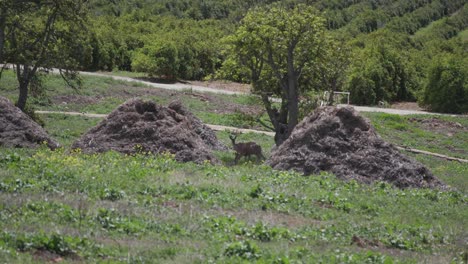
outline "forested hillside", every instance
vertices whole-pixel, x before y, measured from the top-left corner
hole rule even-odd
[[[324,19],[324,26],[327,30],[328,45],[339,48],[339,52],[328,51],[321,55],[325,60],[314,62],[316,80],[307,80],[305,90],[320,91],[332,89],[319,80],[320,73],[339,64],[342,68],[335,72],[335,83],[333,90],[350,90],[352,103],[372,105],[397,101],[418,101],[429,109],[444,112],[463,113],[468,111],[468,64],[466,31],[468,27],[468,4],[466,0],[289,0],[285,1],[263,0],[109,0],[90,0],[85,33],[76,37],[73,49],[67,50],[76,68],[91,71],[102,70],[106,71],[119,70],[144,72],[151,76],[172,79],[198,80],[219,78],[242,82],[250,82],[247,72],[229,58],[229,44],[225,39],[236,32],[249,10],[264,8],[276,3],[288,9],[301,4],[313,6]]]

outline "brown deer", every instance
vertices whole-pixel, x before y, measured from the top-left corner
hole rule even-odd
[[[261,146],[255,143],[256,142],[235,143],[236,137],[237,139],[237,134],[232,134],[229,136],[232,142],[234,150],[236,151],[235,161],[234,161],[236,165],[237,163],[241,157],[246,156],[244,157],[249,157],[252,155],[256,155],[257,157],[257,161],[259,161],[266,158],[262,155],[262,151]]]

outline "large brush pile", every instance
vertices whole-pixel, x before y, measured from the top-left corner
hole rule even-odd
[[[168,107],[157,106],[154,102],[135,99],[122,104],[97,126],[93,128],[71,146],[75,149],[79,148],[86,153],[97,153],[112,150],[128,154],[141,152],[157,154],[168,152],[175,154],[176,160],[183,162],[193,161],[199,163],[206,160],[217,163],[217,161],[212,154],[212,150],[224,148],[222,144],[217,140],[213,131],[182,107],[181,103],[173,103]]]
[[[54,149],[60,145],[57,142],[50,138],[46,131],[18,108],[13,105],[9,100],[3,97],[0,97],[0,146],[22,148],[35,148],[42,144],[46,144],[49,148]]]
[[[360,182],[369,183],[376,181],[383,181],[391,183],[400,188],[414,187],[431,188],[444,186],[426,167],[401,153],[392,145],[382,140],[367,120],[359,115],[354,109],[349,107],[345,108],[325,107],[318,109],[312,114],[297,125],[291,135],[283,144],[273,151],[270,158],[267,162],[275,169],[286,170],[292,169],[308,175],[326,171],[334,173],[337,177],[347,180],[354,179]]]

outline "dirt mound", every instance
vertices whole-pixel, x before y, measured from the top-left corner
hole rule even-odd
[[[290,137],[280,146],[273,151],[267,163],[276,169],[285,170],[293,169],[308,175],[317,173],[321,171],[328,171],[334,173],[339,178],[347,180],[354,179],[360,182],[369,183],[376,181],[383,181],[391,183],[401,188],[414,187],[427,187],[431,188],[444,186],[430,171],[421,164],[402,154],[392,145],[382,140],[377,134],[369,121],[362,117],[351,107],[345,108],[325,107],[318,109],[296,126]]]
[[[49,148],[52,149],[59,147],[58,143],[49,137],[46,131],[18,108],[13,105],[8,99],[0,96],[0,146],[24,148],[35,148],[42,144],[46,143]]]
[[[410,123],[411,122],[420,124],[423,129],[430,131],[432,131],[444,134],[450,134],[467,131],[468,129],[461,124],[457,122],[448,121],[433,117],[434,118],[426,118],[428,119],[420,118],[409,118]]]
[[[140,152],[162,153],[169,152],[175,155],[176,160],[183,162],[193,161],[199,163],[208,160],[215,163],[218,161],[212,155],[212,150],[223,146],[217,140],[215,134],[199,120],[183,108],[180,103],[174,103],[169,107],[158,106],[154,102],[135,99],[122,104],[97,126],[90,130],[72,145],[74,149],[79,148],[86,153],[97,153],[112,150],[128,154]]]
[[[203,122],[185,108],[180,101],[175,101],[169,104],[168,108],[174,110],[179,114],[184,116],[190,120],[193,131],[198,134],[201,138],[211,149],[216,150],[224,150],[222,151],[229,149],[225,145],[218,140],[216,135],[214,131],[203,123]]]

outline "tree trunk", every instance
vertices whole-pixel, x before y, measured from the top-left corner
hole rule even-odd
[[[18,100],[16,104],[16,106],[22,110],[24,113],[26,105],[28,96],[28,82],[20,82],[19,85],[19,95]]]
[[[5,19],[1,13],[2,17],[0,17],[0,63],[4,63],[4,55],[3,57],[4,51],[5,33],[5,29],[4,25]]]
[[[25,65],[23,65],[23,69],[21,69],[21,65],[17,64],[16,67],[17,74],[17,78],[19,85],[19,96],[16,105],[19,109],[20,108],[24,113],[28,97],[28,90],[30,81],[32,76],[29,67]]]
[[[334,101],[334,93],[336,90],[337,85],[336,84],[336,79],[333,79],[331,83],[330,92],[329,90],[328,106],[333,106],[335,102]]]
[[[277,146],[280,146],[283,142],[287,140],[289,136],[287,125],[281,124],[280,125],[280,126],[276,128],[274,139]]]
[[[5,38],[6,20],[6,12],[3,8],[1,9],[0,10],[0,63],[6,63],[4,60],[4,48]]]
[[[299,109],[298,86],[297,75],[294,68],[294,59],[293,48],[290,48],[288,54],[288,118],[287,133],[286,131],[287,136],[286,139],[290,135],[296,125],[297,125],[299,116]]]
[[[289,103],[289,107],[288,128],[288,136],[289,136],[297,124],[298,123],[299,113],[299,101],[297,88],[296,84],[292,84],[294,86],[290,87]]]

